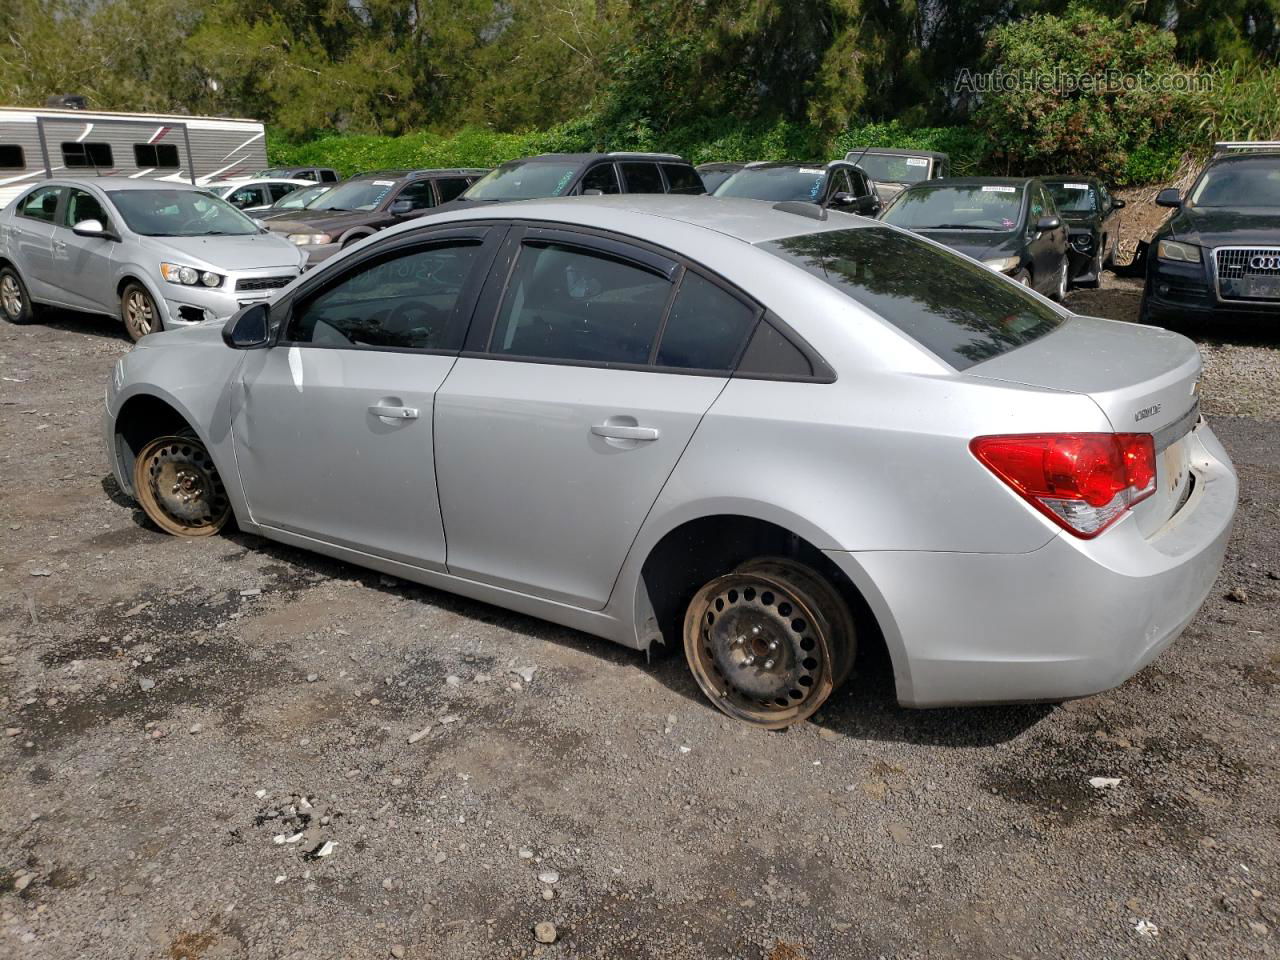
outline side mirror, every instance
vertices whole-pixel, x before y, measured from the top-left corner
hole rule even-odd
[[[1156,198],[1156,204],[1164,207],[1177,208],[1182,205],[1182,200],[1180,192],[1175,188],[1167,188],[1159,192]]]
[[[856,201],[854,195],[848,192],[842,191],[833,194],[829,201],[828,205],[832,207],[846,207],[854,205]]]
[[[1111,201],[1111,209],[1120,209],[1126,207],[1126,201],[1122,199],[1112,198]]]
[[[1062,222],[1060,218],[1056,216],[1043,216],[1037,220],[1036,225],[1037,232],[1047,232],[1056,230],[1062,226]]]
[[[392,215],[401,216],[405,215],[413,211],[414,207],[412,201],[408,200],[396,200],[390,206],[389,211]]]
[[[270,338],[269,309],[267,303],[257,303],[243,308],[226,322],[222,330],[222,338],[227,345],[234,349],[255,349],[267,346]]]
[[[72,228],[73,232],[78,236],[89,238],[101,238],[114,240],[119,238],[111,231],[107,230],[99,220],[89,219],[75,224]]]

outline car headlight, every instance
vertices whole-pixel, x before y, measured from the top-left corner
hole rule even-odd
[[[300,234],[288,234],[287,239],[297,245],[318,245],[331,243],[333,239],[330,235],[322,233],[316,234]]]
[[[1008,272],[1017,269],[1020,263],[1019,257],[1015,256],[982,260],[983,265],[996,272]]]
[[[1169,240],[1162,240],[1158,242],[1157,252],[1158,258],[1174,261],[1197,263],[1201,262],[1201,252],[1199,247],[1192,245]]]
[[[202,271],[190,266],[166,262],[161,262],[160,271],[163,277],[168,281],[176,284],[188,286],[201,285],[212,288],[220,286],[224,278],[220,275],[211,271]]]

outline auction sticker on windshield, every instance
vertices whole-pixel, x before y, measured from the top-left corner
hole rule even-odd
[[[1016,188],[1011,186],[993,185],[985,185],[980,189],[984,192],[1016,193]]]
[[[928,166],[928,160],[923,158],[912,158],[914,157],[905,159],[908,166]]]
[[[1082,191],[1090,189],[1087,184],[1073,183],[1064,183],[1062,188],[1069,190],[1080,190]]]

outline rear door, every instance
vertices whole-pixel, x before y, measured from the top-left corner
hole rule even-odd
[[[614,239],[567,230],[513,230],[479,308],[496,319],[478,331],[436,397],[437,476],[451,573],[590,609],[603,608],[630,545],[706,410],[721,392],[757,315],[755,306],[656,251]]]
[[[18,261],[17,266],[32,298],[64,303],[68,300],[61,289],[61,281],[54,258],[54,241],[55,225],[66,188],[52,185],[39,187],[18,200],[15,215],[10,221],[10,248],[15,251]]]
[[[477,293],[502,232],[480,224],[438,231],[355,257],[336,276],[303,289],[287,307],[286,325],[276,346],[246,352],[232,395],[232,424],[236,459],[252,519],[260,524],[427,569],[443,569],[445,551],[434,472],[433,409],[436,391],[451,369],[464,339]]]

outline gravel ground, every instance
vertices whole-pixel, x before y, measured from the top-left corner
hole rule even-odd
[[[1064,705],[913,712],[896,707],[884,668],[869,662],[813,723],[771,734],[731,724],[703,702],[678,657],[653,661],[589,637],[236,533],[200,543],[159,535],[110,481],[98,435],[102,389],[113,360],[128,348],[109,321],[60,313],[33,327],[0,326],[0,782],[0,958],[256,958],[803,958],[1260,957],[1278,954],[1280,818],[1275,730],[1280,714],[1280,437],[1274,424],[1278,351],[1257,339],[1208,343],[1204,402],[1242,475],[1242,508],[1222,579],[1181,641],[1119,690]],[[1128,318],[1137,301],[1129,283],[1075,295],[1075,309]],[[1120,778],[1112,788],[1090,787],[1091,777]]]

